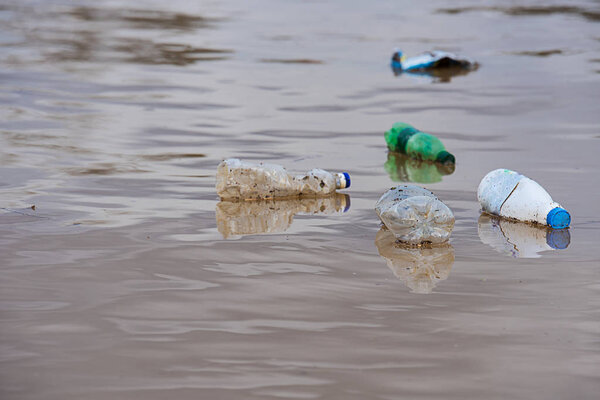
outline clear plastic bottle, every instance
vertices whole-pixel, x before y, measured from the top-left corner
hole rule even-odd
[[[390,230],[399,241],[409,244],[415,245],[423,243],[431,243],[435,244],[446,242],[449,238],[454,225],[455,219],[451,210],[430,191],[414,185],[405,185],[392,188],[382,195],[376,204],[375,209],[377,214],[386,227]]]
[[[217,170],[217,176],[216,191],[222,200],[251,200],[275,198],[316,197],[331,195],[338,189],[349,188],[351,182],[348,173],[331,173],[321,169],[313,169],[304,175],[294,176],[288,173],[283,166],[273,164],[248,162],[237,159],[227,159],[220,163]]]
[[[259,234],[280,233],[286,231],[292,223],[295,215],[300,214],[305,215],[326,214],[343,214],[350,208],[350,195],[338,193],[331,196],[315,198],[309,198],[278,200],[244,201],[240,202],[220,201],[216,207],[216,221],[218,231],[226,238],[233,236]]]
[[[478,223],[478,233],[482,242],[490,246],[500,253],[506,254],[516,258],[536,258],[541,257],[540,252],[567,248],[570,243],[570,234],[568,229],[554,229],[544,226],[529,224],[521,222],[503,219],[485,214],[481,214]]]
[[[406,246],[396,243],[394,235],[388,230],[383,228],[376,234],[375,244],[381,256],[386,259],[387,265],[396,277],[405,283],[406,286],[410,288],[413,293],[427,294],[432,292],[438,282],[447,279],[449,275],[454,262],[454,248],[448,243],[434,246],[412,247]]]
[[[483,211],[490,214],[526,222],[531,222],[549,226],[556,229],[567,228],[570,224],[571,218],[569,213],[559,204],[553,201],[550,195],[536,182],[514,171],[503,169],[498,169],[488,173],[479,184],[477,196]]]

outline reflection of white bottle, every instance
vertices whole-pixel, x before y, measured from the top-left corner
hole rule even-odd
[[[395,236],[388,230],[382,227],[376,236],[375,243],[381,256],[385,258],[388,266],[392,271],[396,277],[404,282],[406,286],[410,288],[411,292],[424,294],[432,292],[438,282],[447,279],[454,262],[454,248],[449,244],[444,244],[426,247],[415,247],[403,246],[395,241]]]
[[[333,214],[346,212],[350,207],[350,197],[345,194],[336,193],[335,195],[326,197],[279,200],[269,200],[249,202],[234,202],[222,201],[217,204],[216,213],[217,230],[226,238],[235,235],[245,235],[271,233],[278,233],[286,231],[293,222],[293,217],[298,214],[312,215],[317,214]]]
[[[389,189],[377,202],[375,208],[377,214],[386,227],[395,235],[398,240],[409,244],[432,243],[442,243],[447,241],[453,228],[455,220],[452,211],[430,191],[414,185],[404,185]]]
[[[491,214],[522,221],[538,223],[559,229],[568,227],[571,219],[569,213],[559,204],[553,201],[550,195],[536,182],[514,171],[503,169],[498,169],[488,173],[482,180],[479,186],[477,195],[483,211]]]
[[[216,190],[222,200],[247,199],[290,198],[302,196],[311,197],[330,195],[338,189],[350,188],[350,177],[346,172],[334,174],[320,169],[313,169],[305,175],[295,176],[290,175],[281,165],[245,162],[238,159],[228,159],[218,164]]]
[[[538,253],[544,251],[567,248],[570,243],[570,234],[568,229],[554,229],[546,227],[492,217],[483,213],[478,220],[478,230],[479,236],[482,242],[490,246],[500,253],[504,253],[516,258],[536,258],[542,256]]]

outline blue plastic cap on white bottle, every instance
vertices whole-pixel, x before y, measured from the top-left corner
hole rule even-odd
[[[567,210],[559,207],[556,207],[549,212],[546,219],[549,226],[556,229],[561,229],[569,227],[571,219],[570,215]]]

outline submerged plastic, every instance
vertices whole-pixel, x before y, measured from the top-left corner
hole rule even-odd
[[[503,169],[498,169],[488,173],[479,184],[477,196],[483,211],[495,215],[521,221],[530,222],[546,225],[556,229],[569,228],[571,218],[569,213],[559,204],[553,201],[550,195],[536,182],[514,171]]]
[[[534,225],[521,222],[502,219],[485,214],[481,214],[478,223],[478,233],[482,242],[490,246],[500,253],[506,254],[516,258],[537,258],[542,256],[538,253],[545,251],[565,249],[570,245],[570,233],[568,229],[554,229],[538,225]]]
[[[410,288],[413,293],[427,294],[432,292],[438,283],[448,278],[455,259],[453,247],[449,244],[425,247],[408,247],[397,243],[394,236],[389,230],[383,228],[376,234],[375,244],[381,256],[386,259],[387,265],[396,277],[404,282],[405,285]]]
[[[436,50],[423,53],[406,59],[401,50],[396,50],[392,56],[391,63],[391,67],[397,72],[403,71],[407,72],[424,70],[438,68],[457,68],[471,70],[476,69],[479,65],[473,60],[463,56],[448,52]]]
[[[350,178],[347,172],[333,174],[321,169],[313,169],[304,175],[294,176],[288,173],[283,166],[273,164],[248,162],[237,159],[227,159],[220,163],[217,170],[217,178],[216,189],[217,193],[222,200],[253,200],[275,198],[314,197],[325,196],[335,193],[336,189],[343,189],[350,187]]]
[[[218,231],[226,238],[234,236],[258,234],[279,233],[286,231],[291,225],[295,215],[313,215],[320,214],[324,215],[345,213],[350,207],[350,195],[337,193],[331,196],[315,198],[306,198],[279,200],[262,200],[249,202],[245,201],[232,202],[228,201],[220,201],[216,207],[216,222]]]
[[[427,161],[438,162],[442,164],[455,164],[455,157],[446,150],[442,142],[435,136],[420,131],[406,123],[398,122],[393,125],[391,129],[385,132],[385,139],[389,150],[395,152],[403,154],[413,158]]]
[[[375,211],[385,226],[393,233],[397,240],[412,245],[427,243],[439,244],[448,241],[453,228],[455,219],[451,210],[430,191],[414,185],[405,185],[392,188],[382,195],[375,206]]]

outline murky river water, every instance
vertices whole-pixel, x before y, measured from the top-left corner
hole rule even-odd
[[[393,399],[502,399],[595,398],[600,388],[600,208],[598,201],[600,134],[600,6],[599,2],[410,1],[115,1],[0,1],[0,398],[5,399]],[[248,206],[219,204],[214,190],[216,165],[225,157],[274,161],[299,172],[315,167],[351,172],[353,184],[347,195],[319,201],[270,202]],[[372,207],[379,196],[396,181],[420,181],[450,206],[458,219],[449,246],[421,251],[400,249],[380,227]],[[544,230],[480,217],[475,188],[485,173],[500,166],[515,169],[542,183],[574,216],[570,233],[553,236]],[[399,120],[440,136],[457,159],[456,171],[444,171],[388,156],[382,133]],[[395,46],[409,55],[432,49],[458,51],[482,63],[476,72],[452,77],[394,76],[387,63]]]

